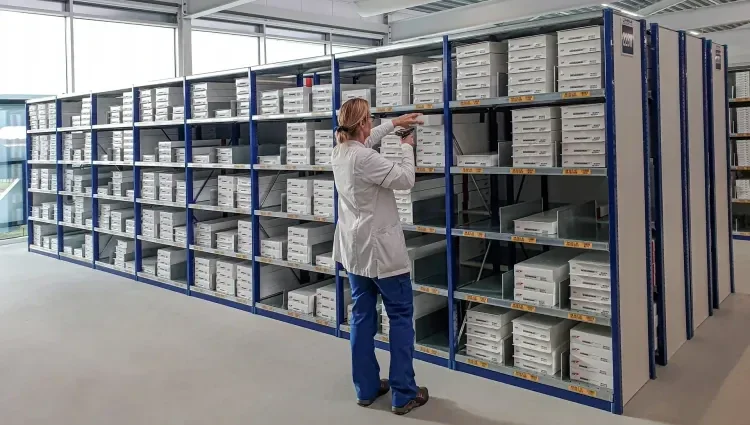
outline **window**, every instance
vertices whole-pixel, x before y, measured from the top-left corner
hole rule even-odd
[[[325,44],[304,42],[267,38],[266,41],[266,63],[274,63],[313,57],[325,56]]]
[[[74,20],[74,48],[75,92],[104,89],[114,89],[159,79],[175,77],[175,48],[174,29],[161,27],[78,19]]]
[[[0,11],[0,37],[3,41],[2,55],[3,59],[0,68],[0,94],[54,95],[65,92],[66,87],[65,18],[59,17],[12,12]]]
[[[193,30],[192,35],[192,56],[193,74],[198,74],[253,66],[259,64],[259,37]]]
[[[362,47],[357,47],[341,45],[334,45],[336,44],[332,45],[332,53],[334,54],[338,54],[347,52],[351,51],[360,50],[364,48]]]

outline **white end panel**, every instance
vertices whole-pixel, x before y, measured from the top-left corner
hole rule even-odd
[[[728,198],[729,184],[727,180],[728,152],[726,104],[728,94],[726,92],[726,73],[724,61],[724,46],[712,43],[713,95],[714,123],[714,141],[715,179],[714,183],[715,193],[715,217],[716,246],[718,286],[718,300],[720,304],[731,294],[731,265],[730,250],[731,236],[729,232],[729,203]]]
[[[733,245],[735,280],[735,289],[736,293],[750,295],[750,261],[747,260],[750,258],[750,241],[740,240],[734,240]]]
[[[709,316],[709,272],[707,260],[709,253],[707,231],[707,195],[705,175],[706,167],[704,152],[705,142],[703,109],[705,102],[702,83],[704,74],[702,40],[691,36],[686,36],[686,49],[687,79],[686,83],[689,150],[691,237],[691,277],[693,308],[693,327],[698,328]]]
[[[621,391],[623,403],[627,403],[649,379],[649,361],[647,292],[646,233],[647,227],[644,204],[646,198],[644,178],[643,108],[641,58],[642,53],[640,44],[641,22],[614,14],[613,18],[615,97],[617,198],[617,225],[618,237],[617,244],[618,256],[617,260],[619,289],[618,293],[622,375],[622,387]],[[635,39],[632,55],[625,54],[620,44],[624,26],[632,26]]]
[[[659,28],[659,86],[660,142],[661,180],[662,198],[661,202],[663,247],[663,269],[665,293],[665,310],[667,346],[667,359],[671,358],[687,340],[685,274],[683,221],[683,195],[682,172],[680,99],[679,71],[679,33],[668,29]]]

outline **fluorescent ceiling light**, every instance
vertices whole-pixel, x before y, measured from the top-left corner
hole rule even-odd
[[[697,36],[702,34],[701,33],[697,31],[691,30],[687,32],[690,34],[693,35]]]
[[[358,0],[354,2],[357,8],[358,14],[363,17],[369,17],[398,11],[413,7],[419,6],[431,3],[437,0]]]
[[[610,8],[630,16],[641,18],[643,16],[635,12],[630,11],[617,7],[608,4],[603,3],[601,6],[606,8]]]

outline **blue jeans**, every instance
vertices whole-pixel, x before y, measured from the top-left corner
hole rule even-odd
[[[374,339],[380,322],[376,307],[378,293],[381,294],[390,323],[390,352],[391,356],[389,378],[392,395],[392,406],[402,407],[417,396],[417,389],[413,364],[415,331],[413,325],[413,299],[410,275],[406,274],[383,279],[369,278],[348,273],[352,293],[353,306],[350,341],[352,354],[352,369],[354,386],[359,400],[373,400],[377,395],[380,383],[380,369],[374,352],[375,348]]]

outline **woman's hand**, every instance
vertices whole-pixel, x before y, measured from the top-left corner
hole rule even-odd
[[[417,113],[410,113],[412,114],[407,114],[396,118],[392,120],[394,127],[399,127],[408,128],[415,125],[420,125],[424,123],[423,121],[418,118],[423,114]]]
[[[407,144],[413,147],[415,146],[414,133],[413,131],[412,133],[405,137],[401,139],[401,143],[403,144]]]

